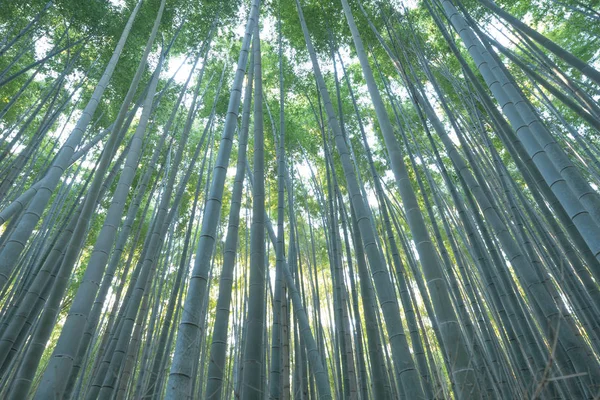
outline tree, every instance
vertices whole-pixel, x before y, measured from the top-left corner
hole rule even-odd
[[[344,0],[326,3],[313,1],[189,2],[159,0],[85,3],[37,0],[4,3],[0,23],[0,392],[1,398],[168,398],[373,399],[414,398],[595,398],[600,387],[600,140],[600,84],[597,49],[600,13],[578,0],[539,2],[425,0],[419,3]]]

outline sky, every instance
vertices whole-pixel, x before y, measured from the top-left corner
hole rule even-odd
[[[174,75],[174,80],[179,84],[184,84],[192,69],[192,60],[186,59],[185,53],[170,58],[161,74],[162,78],[167,79]],[[277,43],[277,33],[276,20],[271,16],[262,16],[261,21],[262,26],[261,33],[261,39],[271,43]],[[510,40],[511,36],[505,27],[496,20],[486,27],[491,31],[500,43],[508,47],[514,47]],[[41,58],[50,51],[52,45],[46,37],[42,37],[36,43],[35,49],[37,58]],[[247,9],[242,8],[239,13],[238,24],[234,30],[236,39],[243,37],[245,30],[245,22],[247,18]],[[61,126],[58,131],[53,133],[62,141],[74,126],[78,116],[77,112],[67,124],[65,129]],[[345,65],[356,63],[357,59],[351,55],[351,50],[346,46],[339,50]],[[310,179],[310,170],[304,162],[295,166],[300,177],[304,180]],[[366,124],[367,140],[372,147],[378,147],[372,124]],[[402,6],[410,9],[416,7],[417,0],[395,0],[396,5],[400,10]],[[360,87],[355,89],[362,104],[369,103],[366,87]],[[313,70],[309,59],[300,63],[294,64],[299,72]],[[331,62],[320,60],[320,66],[323,72],[330,72],[334,69]],[[124,0],[109,0],[116,8],[122,8],[125,4]],[[435,96],[431,87],[426,87],[427,96],[436,104]],[[153,69],[158,57],[150,57],[149,66]],[[236,68],[236,60],[231,60],[229,67],[234,72]],[[451,139],[458,145],[458,140],[453,132],[449,129]],[[397,85],[393,85],[396,93],[401,95],[402,89]],[[187,96],[184,103],[189,105],[192,96]],[[374,202],[375,197],[371,192],[369,202]],[[287,57],[292,58],[290,50],[286,48]],[[45,79],[44,75],[40,73],[37,79]],[[227,90],[223,90],[222,95],[227,95]],[[76,83],[77,78],[75,77],[70,80]],[[340,78],[342,77],[342,71],[338,71]],[[200,60],[198,67],[202,64]],[[234,171],[229,171],[232,175]]]
[[[174,75],[174,80],[179,84],[184,84],[191,71],[193,60],[187,59],[184,53],[170,58],[161,74],[162,78],[167,79]],[[277,31],[276,20],[271,16],[261,17],[261,39],[274,44],[277,40]],[[36,42],[36,57],[41,58],[51,49],[52,45],[45,36]],[[238,20],[242,22],[235,27],[234,31],[237,38],[243,37],[245,30],[245,22],[247,18],[247,9],[241,8]],[[339,50],[343,61],[347,65],[359,62],[352,56],[350,48],[344,46]],[[306,181],[310,179],[310,170],[306,164],[304,162],[295,165],[299,177]],[[58,136],[61,132],[60,141],[66,139],[66,135],[73,128],[76,121],[77,113],[67,124],[66,130],[62,128],[53,135]],[[373,147],[378,147],[372,124],[365,125],[368,143]],[[368,93],[365,87],[360,87],[355,89],[362,104],[368,103]],[[294,65],[300,72],[313,70],[309,59]],[[333,71],[332,62],[324,62],[320,60],[320,66],[324,73]],[[497,34],[498,41],[511,48],[509,35]],[[494,24],[490,30],[505,33],[506,29],[501,24]],[[414,8],[417,0],[405,0],[401,3],[408,8]],[[110,0],[115,7],[122,8],[125,0]],[[149,67],[154,69],[157,57],[150,57]],[[236,70],[235,59],[229,64],[232,74]],[[432,89],[428,86],[427,95],[435,102]],[[370,192],[370,202],[376,204],[374,194]],[[184,102],[187,106],[191,100],[191,96],[187,96]],[[458,144],[456,136],[451,132],[450,137]],[[402,91],[399,86],[395,85],[397,94]],[[293,57],[288,49],[286,57]],[[37,79],[45,79],[41,73]],[[342,77],[342,71],[338,71],[340,78]],[[235,169],[231,169],[230,174],[233,175]],[[222,95],[226,95],[228,91],[224,90]],[[401,2],[396,1],[399,8]],[[201,66],[201,60],[197,68]],[[77,81],[74,77],[73,82]]]

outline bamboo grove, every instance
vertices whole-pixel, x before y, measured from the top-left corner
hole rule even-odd
[[[25,399],[594,399],[600,396],[600,5],[597,0],[500,0],[263,0],[113,0],[8,0],[0,3],[0,399]]]

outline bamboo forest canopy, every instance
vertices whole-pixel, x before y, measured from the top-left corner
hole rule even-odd
[[[207,0],[4,0],[0,6],[0,395],[4,399],[401,399],[591,399],[600,396],[600,2],[596,0],[245,0],[229,1]]]

